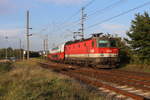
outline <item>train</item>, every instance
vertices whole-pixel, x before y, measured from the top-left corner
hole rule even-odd
[[[48,56],[49,59],[56,62],[59,62],[71,64],[75,64],[85,66],[89,66],[97,68],[115,68],[117,65],[119,61],[118,58],[119,48],[116,47],[116,39],[112,37],[107,37],[109,36],[101,35],[100,33],[98,34],[93,34],[92,37],[85,39],[81,39],[72,41],[68,41],[65,43],[61,45],[55,47],[50,50]]]

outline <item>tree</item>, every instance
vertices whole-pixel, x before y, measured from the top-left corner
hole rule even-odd
[[[131,58],[130,59],[131,55],[131,51],[129,47],[127,45],[126,41],[120,37],[119,37],[116,35],[115,37],[117,46],[119,49],[119,55],[120,63],[120,67],[125,64],[128,64],[129,63]]]
[[[129,31],[126,33],[129,38],[130,39],[126,39],[127,42],[130,46],[133,51],[135,56],[137,56],[140,60],[141,61],[146,61],[150,60],[150,18],[149,14],[145,12],[143,15],[139,14],[139,13],[134,16],[136,16],[134,20],[132,20],[132,24]]]

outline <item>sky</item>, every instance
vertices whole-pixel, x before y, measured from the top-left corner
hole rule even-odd
[[[43,50],[43,40],[47,38],[48,38],[49,42],[49,48],[53,47],[54,45],[58,45],[66,41],[74,39],[73,38],[73,32],[78,31],[80,27],[81,8],[85,6],[86,6],[85,10],[84,10],[86,15],[85,24],[85,37],[89,37],[94,33],[101,33],[99,32],[109,33],[113,35],[117,34],[117,35],[122,37],[126,37],[126,32],[130,29],[131,21],[135,18],[135,14],[139,13],[143,14],[146,10],[150,15],[150,4],[119,17],[115,18],[111,20],[107,21],[106,20],[123,12],[128,11],[128,10],[150,1],[150,0],[93,0],[93,2],[90,1],[92,0],[0,0],[0,48],[12,47],[13,48],[20,48],[19,42],[21,39],[22,43],[22,48],[26,49],[26,13],[28,9],[30,12],[30,27],[33,29],[29,31],[32,35],[30,38],[30,49],[33,50]],[[97,23],[101,23],[96,25],[93,27],[89,27]],[[8,39],[4,38],[8,36]]]

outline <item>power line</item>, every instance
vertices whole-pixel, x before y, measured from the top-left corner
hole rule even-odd
[[[56,31],[55,32],[66,29],[67,28],[71,26],[71,27],[76,25],[80,23],[78,22],[82,19],[79,19],[75,21],[70,24],[63,26],[63,24],[64,24],[76,16],[80,13],[82,9],[79,9],[77,12],[72,15],[62,23],[59,25],[62,26],[61,28]],[[91,5],[91,4],[95,1],[97,0],[92,0],[84,6],[81,8],[85,8],[84,9]],[[44,31],[48,29],[48,27],[47,27],[43,29],[42,28],[40,32]]]
[[[84,6],[82,7],[86,8],[95,2],[97,0],[92,0]]]
[[[64,28],[67,27],[68,25],[68,27],[77,25],[78,24],[79,24],[80,19],[77,20],[71,23],[67,23],[69,24],[60,28],[66,29]],[[59,30],[58,29],[58,31],[59,31]]]
[[[79,14],[83,7],[85,9],[86,8],[92,4],[93,4],[94,1],[97,1],[95,0],[91,0],[90,2],[85,5],[74,14],[67,19],[68,22],[68,19],[72,19],[74,17],[78,14]]]
[[[88,17],[96,14],[97,13],[103,12],[103,11],[112,7],[122,2],[124,0],[120,0],[107,6],[103,8],[92,13],[88,15]]]
[[[143,4],[136,7],[123,12],[119,14],[104,20],[100,22],[87,27],[88,29],[96,26],[97,25],[98,25],[111,20],[115,18],[119,17],[126,14],[135,10],[141,8],[150,4],[150,2],[147,2]]]
[[[74,17],[79,13],[80,13],[80,10],[78,10],[78,11],[68,18],[68,19],[59,25],[64,26],[61,28],[64,29],[64,27],[67,27],[62,25],[64,24],[69,21],[67,20],[70,19],[70,20]],[[40,33],[47,30],[49,27],[50,26],[46,26],[46,27],[42,29],[37,33]],[[74,22],[75,25],[77,21],[78,22],[81,20],[79,19],[75,21]],[[71,26],[69,25],[71,24],[67,25],[68,26]],[[60,31],[59,29],[58,31]],[[48,23],[48,25],[49,25],[49,24]]]
[[[97,1],[95,0],[91,0],[90,2],[85,5],[75,13],[67,19],[66,18],[66,22],[65,20],[61,25],[65,24],[65,23],[69,21],[67,20],[70,20],[80,13],[84,7],[84,10],[86,8],[92,4],[93,4],[94,1]],[[75,24],[81,20],[79,19],[73,22]],[[63,28],[67,26],[65,26],[61,28],[65,29]],[[71,25],[66,25],[69,26]]]
[[[68,22],[68,20],[70,20],[80,13],[81,9],[80,8],[77,12],[72,15],[61,24],[66,24],[64,23]]]
[[[72,27],[78,24],[79,24],[80,19],[77,20],[73,22],[67,24],[67,25],[65,25],[67,21],[60,24],[59,24],[59,26],[63,26],[55,31],[54,32],[60,31],[61,30],[67,29],[65,27]],[[47,30],[50,27],[48,26],[40,30],[38,33],[40,33]],[[74,17],[72,16],[72,18]],[[70,18],[71,18],[71,17]],[[64,25],[63,24],[64,24]]]
[[[67,25],[57,29],[57,30],[52,31],[55,32],[59,32],[57,31],[62,32],[66,31],[66,29],[73,27],[77,27],[75,26],[80,24],[79,23],[80,20],[79,19],[77,23],[77,20],[76,23],[71,23]]]

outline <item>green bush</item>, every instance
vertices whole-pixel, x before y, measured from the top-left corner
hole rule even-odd
[[[0,63],[0,72],[5,72],[10,71],[12,67],[11,68],[11,63]]]

